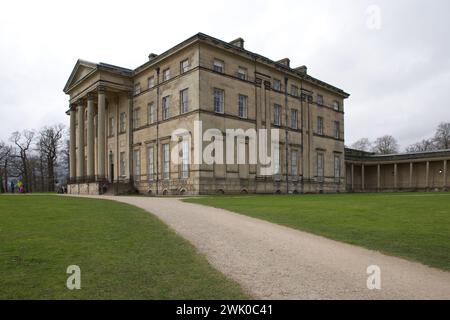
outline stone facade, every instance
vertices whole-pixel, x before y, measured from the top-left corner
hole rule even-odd
[[[310,76],[305,66],[291,69],[288,58],[276,62],[244,49],[244,41],[240,38],[229,43],[201,34],[197,34],[160,55],[151,54],[147,63],[133,70],[101,63],[97,64],[79,60],[63,91],[70,96],[70,175],[69,193],[109,192],[113,190],[132,191],[155,195],[237,193],[296,193],[341,192],[346,191],[344,153],[344,101],[349,95],[342,90]],[[194,150],[190,144],[187,151],[189,162],[187,166],[167,161],[166,152],[179,142],[171,140],[174,130],[182,128],[187,130],[192,140],[196,122],[202,122],[202,134],[209,129],[218,129],[225,138],[227,129],[280,129],[279,173],[272,176],[261,175],[261,164],[193,164]],[[249,143],[246,139],[244,151],[248,153]]]

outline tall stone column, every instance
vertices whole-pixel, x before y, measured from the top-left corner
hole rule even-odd
[[[70,165],[70,180],[73,181],[75,180],[77,176],[76,171],[76,121],[76,107],[75,105],[71,105],[70,114],[70,148],[69,152],[70,160],[69,159]]]
[[[94,136],[95,138],[94,131],[94,97],[92,93],[88,93],[87,108],[87,175],[89,180],[92,181],[95,175],[94,148]]]
[[[354,164],[351,164],[351,190],[354,191],[355,191],[354,188]]]
[[[127,126],[128,132],[127,140],[128,144],[128,169],[130,186],[134,185],[133,163],[134,159],[133,158],[133,111],[134,113],[133,106],[133,100],[134,96],[132,91],[127,93],[128,107],[127,113],[128,118],[128,122]],[[158,116],[157,117],[157,121],[159,121]],[[157,167],[157,174],[159,169]],[[160,111],[157,111],[157,115],[158,113]]]
[[[447,160],[444,160],[443,171],[443,187],[446,188],[447,186]]]
[[[377,166],[377,191],[380,191],[381,187],[381,167],[379,163]]]
[[[366,165],[362,164],[361,169],[362,179],[361,177],[362,181],[361,187],[362,191],[365,191],[365,166]]]
[[[411,161],[410,165],[409,178],[409,187],[412,188],[413,186],[413,169],[414,165]]]
[[[106,143],[105,136],[105,125],[106,107],[106,103],[105,90],[103,87],[99,87],[98,92],[98,125],[97,123],[98,131],[97,137],[98,141],[98,148],[97,152],[98,154],[97,158],[98,160],[98,169],[97,173],[98,175],[98,179],[101,180],[105,179],[105,147]]]
[[[84,158],[85,160],[84,153],[84,105],[82,100],[79,100],[78,103],[77,111],[78,117],[78,123],[77,144],[78,144],[77,157],[76,161],[77,163],[77,180],[82,181],[84,178]]]
[[[426,163],[426,187],[427,189],[430,188],[429,177],[430,166],[430,162],[428,160]]]
[[[394,190],[396,190],[397,189],[398,179],[397,180],[398,176],[397,178],[398,170],[398,165],[396,164],[394,164]]]

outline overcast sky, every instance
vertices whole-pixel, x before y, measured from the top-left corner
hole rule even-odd
[[[395,136],[403,147],[433,135],[436,126],[443,121],[450,122],[450,105],[448,96],[450,87],[450,0],[420,1],[416,0],[374,1],[338,0],[284,1],[280,0],[238,1],[231,0],[221,1],[93,1],[16,1],[2,2],[0,21],[0,140],[7,140],[11,132],[28,128],[35,128],[60,122],[68,125],[68,118],[64,113],[68,108],[68,98],[62,90],[78,57],[95,62],[105,62],[133,69],[145,62],[150,52],[161,53],[198,32],[202,32],[227,41],[240,37],[244,38],[246,48],[275,60],[287,57],[291,58],[291,66],[307,65],[311,75],[343,89],[352,95],[345,103],[345,136],[347,146],[362,137],[375,138],[388,133]]]

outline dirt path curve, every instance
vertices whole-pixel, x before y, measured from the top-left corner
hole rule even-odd
[[[134,205],[153,213],[183,237],[189,241],[204,255],[215,268],[236,281],[254,297],[260,299],[450,299],[450,273],[427,267],[420,264],[381,254],[377,252],[342,243],[224,210],[193,204],[188,204],[176,199],[133,197],[103,197],[98,198],[114,200]],[[381,268],[381,290],[367,290],[367,266],[376,265]]]

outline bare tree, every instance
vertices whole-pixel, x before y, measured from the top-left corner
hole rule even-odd
[[[8,145],[2,141],[0,143],[0,193],[3,193],[8,191],[8,168],[12,154],[12,150],[11,146]]]
[[[26,192],[31,192],[32,190],[31,186],[29,162],[28,161],[29,152],[35,135],[35,131],[25,130],[22,132],[15,132],[11,135],[10,140],[16,147],[18,152],[16,156],[20,160],[17,168],[20,176],[22,176],[24,187]]]
[[[436,150],[436,147],[433,141],[429,139],[425,139],[421,141],[411,145],[410,146],[406,148],[406,152],[410,153],[419,152],[423,152]]]
[[[396,140],[393,136],[387,135],[384,136],[376,139],[373,146],[373,152],[380,154],[391,154],[398,153],[399,151],[399,146]]]
[[[46,165],[47,181],[47,191],[55,191],[55,184],[56,180],[55,173],[55,168],[56,166],[62,139],[64,131],[64,125],[60,124],[54,126],[48,127],[44,127],[39,133],[38,148],[40,152],[41,157],[40,162],[42,167],[43,163],[47,164]],[[43,178],[45,175],[44,170],[40,170]]]
[[[443,150],[450,149],[450,123],[441,123],[438,127],[434,137],[433,141],[435,145],[438,150]]]
[[[362,138],[360,139],[351,145],[351,148],[357,150],[369,152],[372,148],[372,144],[368,138]]]

